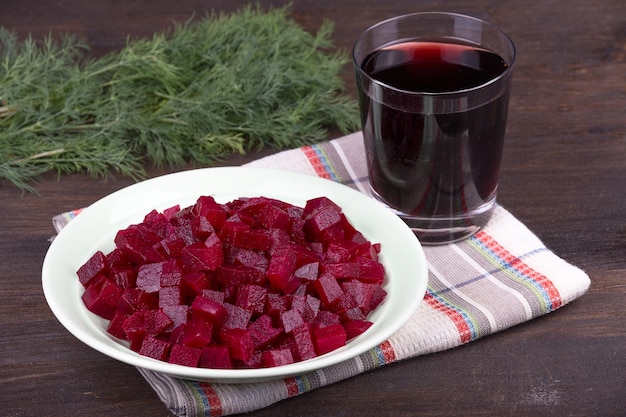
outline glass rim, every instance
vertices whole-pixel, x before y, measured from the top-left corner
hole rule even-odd
[[[438,98],[451,98],[484,89],[510,76],[516,63],[517,52],[515,44],[510,36],[496,25],[475,17],[459,13],[449,12],[416,12],[393,17],[383,20],[372,25],[367,28],[358,36],[353,45],[351,54],[352,60],[354,66],[361,76],[365,77],[372,83],[393,91],[407,95]],[[445,16],[473,21],[484,26],[488,27],[501,35],[509,45],[511,49],[511,62],[507,63],[507,67],[502,73],[486,82],[476,86],[451,91],[437,92],[417,91],[401,89],[380,81],[372,77],[362,69],[361,63],[357,63],[356,56],[356,50],[359,43],[369,31],[393,21],[421,16]]]

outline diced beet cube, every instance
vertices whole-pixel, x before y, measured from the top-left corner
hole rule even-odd
[[[265,313],[273,317],[279,317],[280,313],[288,310],[290,305],[290,296],[280,294],[276,293],[268,293],[266,299]]]
[[[177,204],[164,210],[163,211],[162,213],[169,222],[180,210],[180,205]]]
[[[243,266],[250,267],[264,271],[266,270],[268,265],[268,261],[267,257],[263,255],[263,252],[248,249],[234,248],[233,253],[233,257],[232,262]]]
[[[123,290],[108,278],[92,282],[85,290],[81,297],[87,309],[93,313],[105,319],[110,320],[114,316],[118,300],[121,295]]]
[[[207,289],[203,289],[205,290],[202,290],[200,295],[206,298],[216,302],[220,304],[224,304],[225,300],[225,296],[224,292],[216,290]]]
[[[126,334],[123,329],[123,323],[128,316],[120,311],[116,311],[113,317],[109,323],[107,327],[107,332],[113,336],[123,340],[127,340]]]
[[[211,342],[213,334],[213,329],[214,327],[212,323],[202,318],[191,317],[184,326],[182,332],[180,339],[180,343],[186,346],[194,348],[201,348],[207,345]]]
[[[344,329],[346,332],[347,340],[350,340],[358,336],[366,331],[371,327],[373,323],[369,321],[365,320],[350,320],[343,323]]]
[[[292,330],[292,334],[294,339],[296,355],[297,359],[302,360],[313,359],[316,355],[311,328],[311,326],[307,323],[305,323]]]
[[[254,349],[258,350],[272,343],[276,340],[283,334],[283,330],[280,328],[274,328],[271,317],[267,315],[262,315],[256,320],[252,322],[248,328],[253,341]]]
[[[273,255],[270,260],[266,274],[266,276],[273,288],[286,294],[293,293],[299,285],[299,280],[293,275],[296,269],[296,261],[292,251],[285,249]]]
[[[197,367],[201,356],[202,350],[200,349],[194,348],[179,344],[174,344],[171,349],[168,361],[169,363],[192,367]]]
[[[230,242],[233,246],[240,248],[258,250],[269,250],[271,242],[270,235],[266,231],[253,229],[242,229],[234,232],[231,237]]]
[[[359,266],[359,277],[354,277],[361,281],[366,282],[370,282],[378,284],[382,284],[384,280],[385,273],[384,266],[377,261],[368,258],[358,257],[360,258],[355,258],[355,260]]]
[[[97,251],[94,255],[77,270],[77,273],[79,280],[84,287],[87,287],[93,278],[97,275],[101,273],[106,273],[108,269],[107,261],[106,257],[103,252]]]
[[[130,225],[127,229],[121,230],[117,233],[114,241],[117,247],[127,256],[132,260],[139,264],[159,262],[163,260],[163,256],[153,246],[161,240],[157,235],[147,230],[145,226],[141,225]]]
[[[194,213],[198,216],[207,218],[215,230],[221,230],[227,218],[228,213],[224,206],[216,202],[212,196],[200,196],[194,206]]]
[[[365,241],[357,246],[353,251],[353,256],[356,257],[370,258],[371,259],[378,262],[378,252],[375,245],[368,241]]]
[[[379,286],[378,285],[375,289],[370,306],[370,310],[374,309],[383,302],[386,297],[387,293],[385,289]]]
[[[156,263],[148,263],[140,266],[138,272],[136,283],[137,283],[137,288],[139,288],[150,294],[157,293],[161,286],[161,277],[163,269],[163,262],[158,262]]]
[[[164,238],[160,241],[160,245],[163,249],[165,253],[169,256],[177,258],[181,256],[182,250],[186,245],[186,241],[177,234],[170,234]]]
[[[247,329],[235,328],[226,328],[222,330],[220,337],[228,348],[231,358],[243,361],[249,360],[253,354],[254,350],[253,341],[249,331]]]
[[[322,355],[345,345],[347,340],[346,332],[341,324],[335,324],[324,327],[317,327],[313,328],[313,339],[317,355]]]
[[[350,294],[357,304],[366,314],[369,313],[373,295],[378,285],[363,282],[356,280],[349,281],[345,281],[340,284],[345,293]]]
[[[335,300],[339,299],[343,293],[343,291],[337,281],[333,275],[328,273],[323,273],[318,279],[313,282],[313,284],[319,295],[321,301],[326,307],[330,307]]]
[[[257,285],[245,284],[238,287],[235,305],[253,312],[254,313],[263,313],[267,294],[267,288]]]
[[[185,247],[182,251],[181,257],[184,269],[188,272],[197,271],[216,271],[224,262],[222,244],[217,234],[212,234],[203,242],[197,242]]]
[[[166,306],[162,308],[162,311],[171,319],[173,323],[171,327],[176,328],[183,324],[187,322],[189,315],[189,305],[175,305],[173,306]]]
[[[311,324],[320,327],[325,327],[334,324],[340,324],[340,317],[338,314],[331,312],[327,310],[320,310],[315,318]]]
[[[349,310],[356,308],[358,309],[358,305],[354,299],[350,294],[343,292],[330,306],[330,310],[340,315],[341,316]]]
[[[149,294],[139,288],[125,288],[120,296],[116,305],[116,309],[126,314],[133,314],[135,311],[156,309],[159,303],[158,298],[153,294]]]
[[[192,314],[200,316],[216,324],[222,324],[227,316],[228,312],[222,303],[212,300],[203,296],[197,296],[191,304],[191,310]]]
[[[170,259],[161,263],[162,267],[161,270],[160,285],[161,287],[172,286],[180,286],[181,280],[183,273],[182,269],[177,259]]]
[[[122,326],[129,340],[137,335],[157,335],[172,326],[173,322],[160,308],[156,310],[144,310],[138,311],[129,316],[124,322]]]
[[[302,295],[294,295],[292,299],[291,308],[297,310],[301,315],[305,322],[310,322],[315,318],[319,311],[321,303],[319,299],[309,294],[304,294]]]
[[[224,224],[220,232],[220,238],[229,243],[233,241],[236,234],[246,230],[250,230],[250,226],[247,222],[242,221],[240,215],[235,215],[227,219]]]
[[[233,367],[229,352],[228,347],[223,345],[207,345],[202,350],[199,366],[204,368],[221,369],[232,369]]]
[[[341,208],[335,203],[327,197],[319,197],[310,199],[306,202],[305,206],[302,211],[302,218],[308,218],[314,213],[321,209],[326,207],[330,207],[337,211],[341,211]]]
[[[246,329],[249,323],[252,316],[252,311],[245,309],[229,303],[224,303],[223,306],[227,311],[226,317],[223,323],[223,327],[227,329]]]
[[[266,204],[259,215],[259,221],[265,228],[272,229],[276,229],[287,230],[291,227],[293,220],[286,211],[281,208],[271,204]]]
[[[217,279],[225,285],[236,286],[246,284],[263,284],[265,280],[265,276],[262,270],[252,267],[235,264],[224,264],[217,272]]]
[[[155,359],[163,361],[167,361],[169,353],[171,347],[171,343],[151,336],[147,336],[143,341],[139,354]]]
[[[205,217],[199,216],[201,217],[192,217],[190,224],[191,230],[193,234],[197,239],[202,240],[206,239],[207,237],[215,232],[214,228],[208,219]]]
[[[298,278],[302,280],[306,280],[311,281],[317,279],[319,272],[319,262],[311,262],[313,263],[308,263],[295,270],[294,275]]]
[[[323,242],[342,239],[344,236],[342,227],[344,219],[340,209],[335,206],[325,206],[313,212],[313,213],[306,218],[303,229],[308,239],[315,241],[321,241]]]
[[[181,279],[181,283],[183,290],[186,295],[193,296],[200,294],[202,290],[209,288],[210,284],[209,280],[207,276],[204,272],[194,271],[183,275]]]
[[[136,286],[136,282],[137,274],[135,270],[130,268],[123,269],[116,269],[109,272],[110,276],[117,285],[122,288],[133,288]]]
[[[328,244],[326,252],[324,257],[324,261],[328,263],[340,263],[349,261],[352,255],[352,251],[357,245],[356,243],[346,240],[338,242],[331,242]]]
[[[294,309],[289,310],[284,312],[280,314],[280,320],[285,332],[289,333],[295,328],[303,324],[304,320],[302,316],[298,310]]]
[[[267,350],[262,353],[262,364],[267,367],[272,367],[286,365],[294,363],[294,359],[290,349],[286,348],[279,348]]]
[[[184,297],[181,293],[181,288],[177,286],[171,286],[169,287],[163,287],[159,289],[159,307],[172,306],[176,306],[184,304]]]

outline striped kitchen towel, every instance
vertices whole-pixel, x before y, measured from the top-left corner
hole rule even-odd
[[[174,415],[216,417],[246,412],[265,407],[274,403],[391,363],[458,346],[551,312],[584,294],[591,282],[583,271],[561,259],[543,245],[535,235],[503,207],[498,206],[487,226],[471,238],[453,244],[425,247],[429,273],[429,282],[424,301],[410,320],[395,334],[382,344],[356,358],[310,374],[266,382],[243,384],[224,384],[187,381],[140,369],[141,373]],[[301,172],[339,182],[367,193],[367,173],[361,133],[357,133],[334,140],[283,152],[251,162],[248,166],[274,168]],[[80,211],[75,210],[55,217],[54,224],[58,231]]]

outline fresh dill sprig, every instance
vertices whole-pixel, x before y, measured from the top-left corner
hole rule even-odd
[[[144,164],[148,162],[160,165],[181,166],[185,164],[210,165],[223,156],[266,146],[278,148],[295,147],[326,138],[329,126],[346,133],[358,128],[357,104],[345,94],[340,73],[347,60],[345,54],[333,49],[330,39],[333,24],[326,21],[314,35],[306,31],[290,18],[288,8],[262,9],[250,6],[230,14],[209,14],[199,21],[178,24],[169,32],[156,34],[150,39],[129,39],[122,50],[91,60],[86,45],[67,35],[56,43],[50,36],[38,42],[30,38],[19,42],[15,34],[0,27],[0,177],[23,189],[33,191],[32,181],[47,171],[62,173],[87,172],[97,177],[106,176],[112,171],[137,179],[145,178]]]

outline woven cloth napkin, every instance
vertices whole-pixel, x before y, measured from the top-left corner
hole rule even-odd
[[[418,310],[400,330],[380,345],[354,359],[308,374],[267,382],[240,384],[207,383],[182,380],[142,369],[138,369],[173,414],[179,416],[222,416],[246,412],[262,408],[284,399],[302,394],[387,364],[455,347],[543,315],[561,307],[585,293],[590,284],[589,277],[580,269],[564,261],[544,246],[535,235],[503,207],[498,205],[488,225],[474,236],[458,243],[424,247],[429,271],[429,281],[426,294]],[[361,133],[356,133],[327,142],[286,151],[254,161],[247,166],[274,168],[300,172],[329,179],[367,193],[367,172]],[[53,222],[58,231],[81,210],[75,210],[54,217]]]

